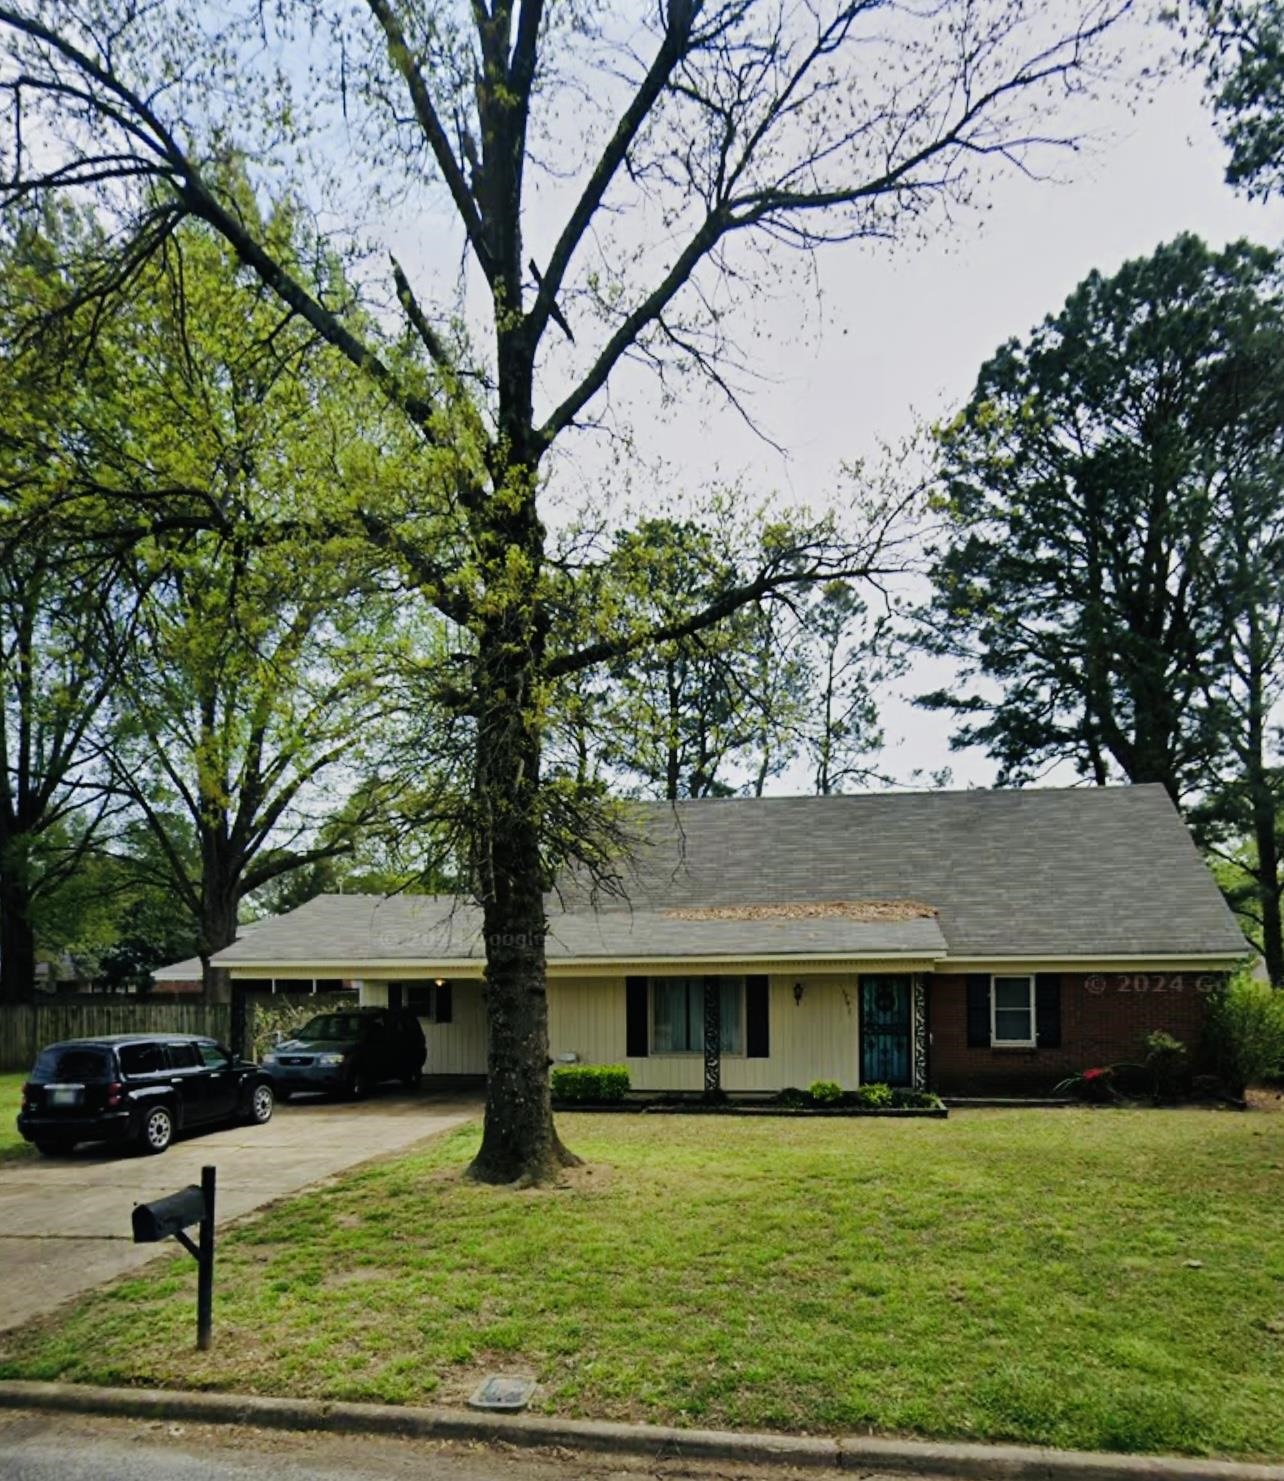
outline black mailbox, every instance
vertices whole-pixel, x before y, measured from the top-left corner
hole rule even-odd
[[[153,1243],[173,1236],[198,1262],[197,1345],[200,1350],[207,1350],[211,1343],[213,1282],[215,1241],[216,1169],[206,1165],[201,1172],[201,1186],[192,1185],[151,1203],[135,1205],[131,1214],[134,1243]],[[185,1231],[193,1225],[200,1225],[197,1243]]]
[[[134,1207],[132,1215],[133,1237],[136,1243],[156,1242],[177,1235],[187,1228],[202,1222],[206,1216],[206,1200],[201,1188],[193,1184],[179,1191],[149,1204],[139,1204]]]

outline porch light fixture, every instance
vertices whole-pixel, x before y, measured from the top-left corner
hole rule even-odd
[[[804,994],[804,984],[800,981],[796,981],[793,990],[793,996],[796,1005],[800,1005]]]
[[[445,979],[434,979],[434,986],[440,987],[445,985]]]

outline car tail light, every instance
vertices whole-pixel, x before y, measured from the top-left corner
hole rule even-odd
[[[111,1107],[121,1104],[124,1086],[117,1082],[111,1082],[106,1087],[106,1106]]]
[[[35,1105],[37,1097],[37,1087],[32,1083],[28,1082],[23,1084],[22,1091],[22,1106],[24,1110],[30,1109]]]

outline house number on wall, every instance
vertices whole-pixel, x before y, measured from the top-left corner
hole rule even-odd
[[[1181,994],[1189,990],[1204,994],[1212,993],[1219,980],[1215,974],[1201,974],[1190,982],[1181,974],[1094,974],[1086,978],[1085,987],[1093,996],[1108,993],[1163,994]]]

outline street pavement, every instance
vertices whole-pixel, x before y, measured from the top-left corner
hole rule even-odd
[[[244,1428],[111,1419],[80,1415],[0,1411],[0,1476],[5,1481],[621,1481],[679,1481],[801,1481],[818,1473],[782,1468],[742,1467],[677,1460],[627,1459],[570,1452],[528,1452],[505,1446],[464,1446],[380,1437],[288,1433]],[[862,1472],[860,1481],[889,1481]]]
[[[65,1159],[34,1158],[0,1164],[0,1332],[19,1325],[174,1248],[173,1241],[137,1246],[132,1243],[131,1214],[134,1203],[152,1200],[199,1181],[202,1165],[217,1168],[216,1222],[217,1226],[375,1157],[398,1150],[480,1115],[480,1100],[430,1091],[408,1091],[387,1087],[357,1105],[308,1098],[278,1107],[266,1126],[236,1126],[179,1139],[160,1157],[85,1145]]]

